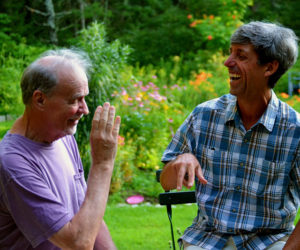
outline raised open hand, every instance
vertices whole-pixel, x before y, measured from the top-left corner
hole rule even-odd
[[[117,150],[118,138],[121,118],[118,115],[115,119],[115,110],[114,106],[110,106],[110,104],[106,102],[102,107],[98,106],[94,114],[92,123],[92,127],[90,137],[91,149],[91,153],[93,165],[101,163],[110,162],[108,163],[114,162]]]

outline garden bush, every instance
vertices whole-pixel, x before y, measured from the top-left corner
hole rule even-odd
[[[90,72],[89,85],[89,95],[85,98],[90,111],[89,115],[82,118],[82,120],[78,126],[78,131],[76,134],[76,138],[79,145],[79,148],[86,174],[87,174],[91,163],[89,143],[89,134],[91,127],[91,123],[94,111],[98,105],[102,105],[106,101],[110,101],[111,99],[110,93],[119,87],[121,83],[120,75],[126,63],[130,50],[130,49],[127,45],[123,45],[117,40],[110,42],[107,41],[106,32],[104,25],[96,22],[94,22],[86,29],[82,30],[78,39],[76,46],[85,51],[88,55],[91,61],[92,65]]]
[[[0,115],[20,115],[23,110],[23,106],[21,96],[20,82],[21,76],[25,68],[33,61],[38,57],[38,55],[46,50],[46,47],[41,46],[41,47],[27,45],[25,40],[17,44],[15,41],[6,39],[6,41],[0,44]]]

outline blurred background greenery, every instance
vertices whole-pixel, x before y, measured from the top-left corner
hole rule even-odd
[[[89,134],[92,114],[96,106],[106,101],[113,103],[122,119],[122,123],[119,140],[119,148],[110,191],[110,203],[120,203],[129,195],[137,193],[144,195],[148,201],[156,201],[157,194],[163,190],[155,180],[155,170],[162,167],[161,156],[175,131],[197,104],[228,92],[228,73],[223,64],[228,53],[230,35],[242,23],[252,20],[275,21],[293,29],[300,37],[300,6],[296,0],[202,0],[109,0],[63,0],[59,1],[45,0],[1,0],[0,8],[0,116],[13,119],[0,123],[0,138],[8,130],[14,118],[23,112],[19,83],[22,70],[42,52],[48,49],[60,47],[76,47],[85,50],[89,55],[93,63],[90,75],[90,94],[87,99],[91,114],[83,118],[78,127],[77,138],[85,169],[87,174],[90,166],[89,145]],[[293,96],[286,95],[288,78],[286,73],[274,88],[278,96],[299,111],[300,107],[299,96],[296,92]],[[300,72],[299,60],[290,71]]]
[[[22,73],[26,66],[45,50],[64,47],[75,47],[87,51],[93,63],[89,78],[90,94],[86,99],[91,113],[81,120],[76,135],[85,170],[88,175],[90,163],[89,135],[92,115],[97,105],[109,100],[116,107],[118,115],[122,116],[122,122],[119,139],[119,147],[110,190],[109,203],[105,217],[115,243],[119,249],[169,249],[171,236],[167,216],[163,208],[155,205],[158,195],[162,190],[160,184],[155,181],[155,170],[162,168],[161,156],[176,130],[197,104],[227,93],[229,89],[229,79],[227,70],[223,65],[228,53],[230,35],[240,25],[251,20],[260,20],[278,22],[294,30],[300,37],[300,5],[298,0],[109,0],[63,0],[59,1],[47,0],[0,0],[0,119],[0,140],[23,110],[19,84]],[[196,205],[188,206],[179,206],[174,209],[174,228],[176,239],[191,222],[196,213]],[[288,96],[288,74],[284,74],[274,89],[279,97],[300,112],[300,100],[299,93]],[[120,206],[128,196],[139,193],[145,197],[144,205],[136,207]],[[300,72],[299,59],[290,71]]]

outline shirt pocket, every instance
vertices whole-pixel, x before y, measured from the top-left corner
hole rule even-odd
[[[263,160],[258,160],[249,165],[245,174],[245,187],[254,197],[261,198],[270,202],[278,202],[282,200],[287,191],[288,184],[290,181],[289,175],[290,163],[275,162],[271,161]]]
[[[78,173],[74,175],[75,186],[76,190],[78,205],[78,207],[79,209],[83,202],[85,197],[86,185],[84,177],[84,175],[83,171],[78,170],[80,171]]]
[[[229,188],[234,182],[234,178],[236,174],[237,162],[233,159],[232,155],[227,152],[228,151],[223,151],[217,150],[213,148],[202,148],[201,152],[197,156],[198,159],[203,172],[204,176],[208,182],[208,185],[212,185],[215,188],[225,188],[223,187]]]

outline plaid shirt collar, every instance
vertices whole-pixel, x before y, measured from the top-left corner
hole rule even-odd
[[[254,126],[258,125],[259,124],[263,125],[269,132],[272,132],[275,123],[276,115],[278,111],[279,107],[279,101],[276,95],[272,89],[271,91],[271,99],[268,105],[266,110],[258,121]],[[239,127],[241,122],[240,116],[238,112],[237,105],[237,100],[236,96],[230,95],[233,97],[232,98],[229,105],[228,105],[226,109],[225,120],[225,124],[227,124],[232,121],[235,123],[236,127]]]

